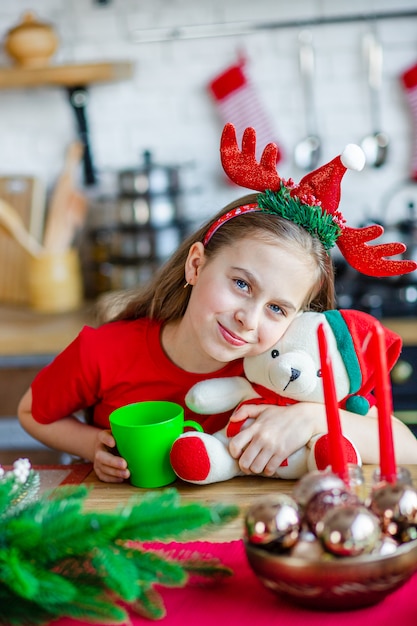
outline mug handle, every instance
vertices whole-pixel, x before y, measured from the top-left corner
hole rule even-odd
[[[198,423],[192,420],[185,420],[183,423],[184,427],[188,426],[189,427],[193,428],[198,431],[203,433],[204,431],[203,427]]]

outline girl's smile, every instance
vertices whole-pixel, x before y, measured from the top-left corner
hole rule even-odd
[[[259,239],[247,238],[225,248],[210,259],[206,255],[203,245],[198,242],[191,247],[186,266],[186,279],[193,288],[185,316],[177,323],[168,324],[163,331],[162,340],[164,348],[170,358],[183,369],[202,373],[216,371],[232,360],[259,354],[270,348],[282,335],[294,317],[302,308],[316,281],[315,267],[309,259],[278,244]]]
[[[244,345],[248,342],[238,336],[232,332],[228,330],[223,326],[219,322],[219,328],[220,332],[228,343],[235,346],[240,346]]]

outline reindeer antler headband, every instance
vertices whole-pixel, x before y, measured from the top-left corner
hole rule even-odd
[[[336,244],[347,261],[355,270],[370,276],[391,276],[409,273],[417,269],[417,263],[410,260],[394,260],[386,258],[403,253],[406,249],[405,244],[397,242],[380,244],[369,246],[368,242],[378,238],[384,231],[383,227],[376,224],[361,228],[353,228],[346,226],[344,217],[338,210],[340,199],[340,183],[347,169],[362,170],[365,161],[363,153],[357,145],[349,144],[341,155],[314,171],[304,176],[298,185],[291,180],[281,179],[276,169],[277,146],[271,142],[266,146],[258,163],[255,156],[256,134],[254,128],[247,128],[243,134],[242,151],[238,148],[234,126],[230,123],[225,126],[222,134],[220,151],[223,168],[230,179],[240,186],[262,192],[257,199],[257,203],[240,206],[221,216],[208,230],[203,242],[206,247],[214,234],[223,223],[243,213],[258,211],[279,215],[303,227],[313,236],[319,239],[327,250]]]

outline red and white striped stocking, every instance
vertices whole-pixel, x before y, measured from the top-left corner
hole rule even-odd
[[[245,73],[245,59],[240,59],[237,63],[229,67],[209,82],[208,91],[212,97],[221,119],[224,124],[230,122],[235,126],[237,139],[239,145],[245,128],[251,126],[256,130],[257,141],[256,152],[258,161],[265,146],[271,142],[277,143],[271,121],[261,102],[255,87]],[[277,162],[282,158],[282,153],[279,148]]]
[[[411,165],[411,176],[413,180],[417,180],[417,64],[404,72],[401,76],[402,82],[413,120],[414,128],[412,152]]]

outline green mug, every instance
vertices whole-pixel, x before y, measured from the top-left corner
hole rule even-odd
[[[169,457],[172,444],[183,432],[185,426],[192,427],[203,433],[201,425],[191,420],[184,420],[184,408],[178,404],[167,401],[146,401],[134,403],[120,407],[112,412],[109,417],[111,428],[119,453],[127,462],[130,473],[130,481],[132,485],[143,488],[156,488],[170,484],[176,479],[176,475],[172,468]]]

